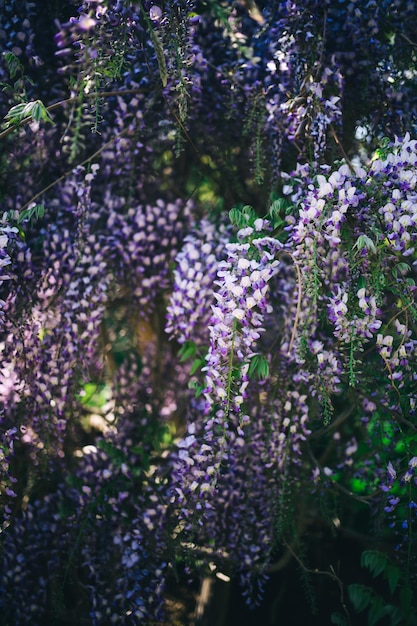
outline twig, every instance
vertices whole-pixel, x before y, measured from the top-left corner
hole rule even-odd
[[[269,574],[275,573],[282,570],[287,566],[293,555],[291,551],[287,548],[286,552],[284,554],[280,559],[269,566],[266,571]]]
[[[340,425],[353,413],[354,407],[350,406],[341,413],[330,425],[320,429],[312,433],[309,440],[316,439],[330,432]]]
[[[299,564],[305,572],[312,574],[328,576],[338,584],[340,591],[340,598],[341,604],[348,620],[348,624],[351,624],[349,612],[346,605],[344,598],[343,582],[340,578],[336,573],[333,566],[330,566],[330,572],[325,570],[313,569],[307,568],[305,565],[287,542],[284,543],[289,551]]]
[[[399,35],[411,45],[414,47],[417,47],[417,43],[413,42],[409,37],[404,34],[400,32]]]
[[[352,173],[356,173],[352,163],[347,155],[347,154],[332,124],[330,124],[329,127],[332,136],[336,143],[340,149],[344,158],[350,169]]]

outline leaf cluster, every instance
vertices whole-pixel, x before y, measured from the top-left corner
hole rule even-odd
[[[41,121],[53,124],[53,120],[47,108],[40,99],[32,102],[23,102],[13,106],[8,112],[5,117],[5,121],[4,128],[17,127],[23,123],[26,123],[30,121],[41,122]]]
[[[388,598],[384,598],[379,592],[375,591],[373,587],[361,584],[351,584],[348,588],[349,597],[354,609],[358,613],[368,611],[368,625],[373,626],[388,618],[391,626],[414,626],[417,622],[415,599],[409,580],[405,578],[399,566],[393,563],[389,558],[387,554],[376,550],[367,550],[362,553],[361,560],[362,567],[367,568],[373,577],[385,580],[388,585]]]

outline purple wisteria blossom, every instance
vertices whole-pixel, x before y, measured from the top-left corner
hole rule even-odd
[[[417,109],[414,3],[410,0],[310,0],[266,1],[124,0],[65,0],[45,3],[26,0],[0,0],[2,19],[0,31],[0,201],[0,611],[6,626],[75,623],[132,625],[181,622],[162,615],[164,602],[169,607],[168,584],[183,570],[188,576],[225,575],[238,581],[249,604],[259,602],[269,573],[301,564],[304,573],[330,571],[341,538],[375,545],[375,529],[389,545],[394,535],[404,573],[385,604],[372,593],[368,618],[378,606],[399,623],[404,605],[412,616],[416,599],[407,600],[416,542],[417,294],[417,141],[405,132],[416,127]],[[285,593],[276,598],[267,619],[279,618]],[[353,624],[354,602],[342,607]],[[334,623],[347,620],[333,612]]]
[[[108,241],[110,256],[116,289],[123,295],[123,289],[131,291],[132,300],[138,305],[139,315],[149,315],[155,308],[157,295],[170,290],[171,282],[170,265],[175,259],[190,221],[192,205],[179,201],[169,202],[159,199],[152,205],[130,207],[125,214],[122,209],[124,204],[123,199],[107,196],[106,200],[107,228],[110,235]]]
[[[291,193],[293,200],[300,203],[298,220],[290,221],[290,229],[294,252],[303,274],[303,291],[319,307],[319,301],[327,302],[328,318],[334,326],[335,336],[347,344],[351,343],[353,335],[358,343],[374,338],[381,328],[383,311],[379,303],[380,293],[369,274],[369,258],[385,247],[402,255],[404,261],[414,254],[415,229],[414,225],[416,142],[406,136],[402,142],[397,141],[385,160],[381,158],[373,160],[368,172],[363,168],[350,169],[347,165],[343,165],[336,171],[318,175],[313,178],[308,190],[302,198],[292,186],[287,186],[286,191]],[[350,266],[349,256],[342,240],[347,218],[355,222],[352,246],[360,272],[355,274]],[[374,205],[373,191],[377,185],[381,192],[380,204],[372,214],[364,214],[367,207]],[[309,317],[310,329],[314,330],[314,321],[318,318],[313,311]],[[410,293],[414,288],[410,285],[407,289]]]
[[[228,255],[227,259],[219,264],[217,285],[221,288],[215,293],[216,304],[212,306],[212,316],[210,320],[210,343],[205,369],[206,373],[206,387],[204,392],[207,403],[207,414],[213,404],[219,404],[227,411],[239,413],[243,404],[248,383],[248,372],[250,359],[255,353],[256,343],[264,330],[262,325],[265,313],[271,310],[267,301],[268,283],[275,273],[279,264],[276,253],[282,249],[281,243],[270,237],[254,237],[251,243],[230,243],[226,246]],[[238,238],[248,238],[262,230],[266,224],[260,219],[254,223],[254,228],[248,227],[238,233]],[[239,382],[236,390],[231,391],[235,383],[231,370],[236,367],[240,367]]]
[[[230,233],[225,227],[221,227],[206,220],[202,220],[196,229],[196,234],[190,234],[185,238],[183,246],[176,259],[176,268],[174,272],[174,287],[167,309],[167,319],[166,332],[181,344],[189,340],[196,342],[208,343],[208,324],[211,312],[214,282],[217,274],[219,263],[227,253],[226,248]]]

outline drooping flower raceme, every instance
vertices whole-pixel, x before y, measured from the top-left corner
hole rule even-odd
[[[256,220],[254,224],[239,231],[238,242],[226,244],[227,259],[220,262],[216,282],[217,288],[210,323],[210,343],[204,370],[205,376],[204,403],[193,408],[201,416],[191,421],[172,458],[172,502],[176,509],[178,533],[184,544],[197,547],[212,545],[214,550],[209,559],[218,567],[237,574],[250,602],[254,572],[262,577],[271,558],[280,500],[289,467],[301,468],[300,458],[303,443],[310,433],[307,396],[287,386],[288,381],[281,380],[282,393],[276,394],[273,381],[280,374],[276,372],[264,381],[264,398],[259,402],[260,389],[248,377],[251,362],[263,349],[259,341],[266,328],[266,320],[272,316],[270,282],[279,272],[281,261],[277,258],[283,244],[268,235],[269,223],[265,220]]]
[[[204,370],[205,375],[204,402],[201,408],[205,417],[198,430],[194,421],[190,424],[186,435],[179,443],[177,457],[175,461],[175,499],[188,528],[193,527],[189,517],[194,517],[196,510],[213,510],[213,495],[222,480],[222,463],[228,463],[232,469],[237,462],[240,472],[241,456],[246,456],[245,429],[251,428],[249,415],[245,414],[244,405],[248,390],[250,360],[255,354],[256,344],[262,333],[264,314],[269,310],[268,297],[269,282],[276,272],[279,264],[276,254],[282,247],[278,241],[262,234],[268,227],[267,223],[260,219],[252,226],[238,232],[239,242],[226,244],[227,259],[219,264],[216,283],[218,287],[209,326],[210,342]],[[231,475],[228,479],[232,490],[234,479]],[[197,509],[189,504],[195,500]]]
[[[188,235],[184,240],[184,244],[176,259],[177,266],[174,272],[174,289],[167,310],[167,319],[166,332],[181,344],[188,340],[208,343],[208,324],[211,312],[214,282],[218,270],[219,262],[224,259],[226,252],[226,245],[230,234],[226,228],[203,219],[196,228],[196,233]]]
[[[275,257],[277,252],[283,248],[280,242],[268,236],[256,238],[256,232],[260,232],[265,226],[264,221],[260,219],[255,221],[255,226],[243,229],[237,234],[240,239],[253,237],[252,242],[227,243],[228,259],[220,263],[217,283],[219,290],[215,293],[216,303],[212,308],[212,316],[210,322],[210,344],[207,357],[205,398],[207,402],[206,411],[210,412],[213,405],[219,405],[228,413],[233,410],[238,414],[244,401],[248,382],[248,372],[250,359],[255,353],[255,345],[264,329],[262,325],[265,312],[271,311],[267,301],[268,283],[276,272],[279,262]],[[237,386],[233,371],[236,366],[239,370]]]
[[[353,171],[345,164],[332,173],[324,167],[324,173],[313,177],[301,196],[299,190],[287,186],[286,191],[291,191],[293,199],[299,204],[298,219],[290,219],[291,245],[303,277],[303,291],[305,296],[312,299],[313,307],[309,307],[309,330],[314,333],[317,320],[317,309],[327,308],[326,318],[334,325],[334,335],[345,344],[350,344],[354,336],[356,349],[376,336],[383,322],[382,291],[382,279],[375,280],[374,262],[379,258],[380,273],[387,270],[402,281],[411,301],[414,297],[412,283],[405,278],[410,268],[406,261],[415,254],[416,228],[416,184],[417,142],[406,136],[403,141],[397,141],[386,157],[375,159],[369,169],[357,168]],[[348,232],[351,239],[346,247]]]
[[[110,247],[110,261],[113,266],[116,287],[132,290],[132,298],[139,305],[138,313],[145,316],[155,309],[157,295],[169,290],[171,284],[170,263],[174,261],[190,221],[191,203],[184,203],[180,200],[169,202],[159,199],[152,204],[129,207],[126,213],[123,208],[126,201],[122,198],[116,198],[109,195],[106,199],[107,225],[110,235],[107,242]]]
[[[0,289],[5,281],[9,280],[10,276],[7,272],[7,266],[10,265],[11,261],[10,257],[7,251],[7,246],[9,238],[8,233],[12,232],[16,233],[18,228],[11,227],[5,223],[0,222]],[[1,314],[1,310],[4,304],[4,301],[0,299],[0,316]]]

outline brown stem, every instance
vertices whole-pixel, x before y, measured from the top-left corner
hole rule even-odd
[[[352,173],[356,173],[352,163],[349,158],[332,124],[329,125],[329,126],[331,134],[334,140],[338,146]]]
[[[317,569],[313,569],[307,568],[292,548],[288,543],[284,542],[287,548],[305,572],[312,574],[328,576],[338,584],[340,591],[340,598],[341,604],[346,615],[349,625],[351,624],[350,617],[345,601],[344,596],[344,589],[343,582],[340,578],[336,573],[333,566],[330,566],[330,571],[321,570]]]

